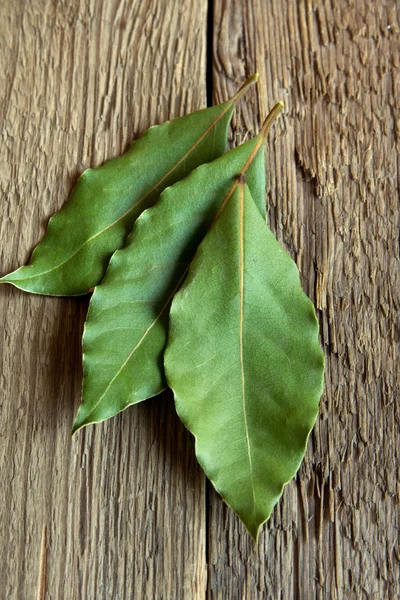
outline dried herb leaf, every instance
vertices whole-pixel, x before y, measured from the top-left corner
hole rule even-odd
[[[268,519],[282,492],[283,487],[296,473],[304,454],[308,436],[316,419],[323,378],[323,357],[318,340],[318,325],[313,306],[302,290],[296,265],[284,251],[264,222],[255,206],[247,186],[242,180],[215,224],[200,246],[182,288],[174,298],[171,308],[169,342],[164,358],[168,384],[173,389],[178,415],[196,438],[196,454],[199,462],[216,489],[239,516],[256,541],[260,525]]]
[[[12,284],[20,289],[34,293],[59,296],[85,294],[102,280],[112,253],[123,246],[135,220],[143,210],[155,203],[164,189],[184,177],[201,164],[211,161],[226,151],[227,131],[235,104],[251,84],[257,80],[257,75],[252,75],[230,101],[150,128],[139,140],[133,142],[129,150],[120,157],[110,160],[97,169],[89,169],[82,174],[64,207],[50,219],[46,234],[34,251],[29,264],[1,278],[0,282]]]

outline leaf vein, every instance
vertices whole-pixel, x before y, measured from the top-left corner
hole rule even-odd
[[[256,521],[256,516],[255,512],[256,508],[256,502],[254,484],[253,468],[249,433],[247,420],[246,405],[245,380],[243,341],[244,309],[244,224],[244,181],[241,181],[240,186],[240,208],[239,212],[240,248],[240,259],[239,263],[240,275],[240,335],[239,341],[240,353],[241,378],[242,384],[242,403],[245,431],[247,446],[249,463],[251,486],[253,502],[253,516],[254,524]]]

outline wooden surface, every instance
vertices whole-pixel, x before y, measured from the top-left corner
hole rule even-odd
[[[0,5],[0,190],[1,194],[0,249],[2,274],[24,263],[43,232],[47,218],[64,202],[79,172],[123,151],[130,140],[155,123],[206,105],[207,96],[216,102],[226,98],[246,76],[258,70],[261,83],[239,107],[231,137],[236,144],[255,132],[272,104],[280,98],[287,108],[267,143],[268,210],[270,226],[298,263],[305,289],[317,307],[327,364],[325,392],[307,455],[296,480],[288,485],[256,548],[237,519],[208,486],[195,460],[192,440],[177,419],[169,393],[134,407],[110,421],[84,430],[71,440],[69,433],[79,401],[81,378],[80,338],[88,299],[57,299],[34,296],[0,285],[1,375],[0,494],[0,600],[121,600],[282,600],[397,599],[400,593],[399,428],[399,186],[400,78],[399,11],[394,0],[268,0],[229,0],[168,2],[159,0],[3,0]]]

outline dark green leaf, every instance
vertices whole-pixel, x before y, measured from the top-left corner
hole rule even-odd
[[[168,383],[174,392],[177,411],[185,425],[195,435],[197,459],[216,489],[242,520],[253,538],[257,539],[260,525],[267,520],[282,491],[283,486],[295,475],[304,454],[309,433],[316,419],[323,380],[323,357],[318,340],[318,324],[312,304],[302,290],[296,265],[284,251],[262,219],[254,204],[248,188],[242,180],[211,230],[200,246],[182,288],[174,298],[171,309],[169,342],[165,355],[165,365]]]
[[[226,149],[227,131],[235,103],[258,77],[254,74],[230,101],[151,128],[138,140],[134,142],[125,154],[107,162],[99,168],[86,170],[78,181],[64,207],[50,219],[46,234],[33,253],[29,264],[0,279],[28,292],[60,296],[85,294],[103,278],[111,254],[118,248],[122,247],[136,219],[143,210],[155,203],[165,188],[189,174],[194,168],[223,154]]]

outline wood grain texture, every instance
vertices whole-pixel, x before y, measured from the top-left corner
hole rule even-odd
[[[287,487],[256,549],[236,517],[210,492],[208,539],[208,599],[218,599],[344,599],[393,600],[400,596],[399,497],[399,387],[400,381],[398,311],[400,302],[399,275],[399,93],[400,72],[399,13],[393,1],[333,0],[214,1],[214,101],[224,97],[247,72],[260,71],[260,83],[252,106],[245,108],[235,125],[235,138],[255,129],[275,101],[282,100],[286,106],[285,116],[276,125],[267,145],[268,197],[269,221],[278,238],[296,260],[302,274],[304,287],[318,308],[327,366],[325,388],[319,419],[309,441],[307,457],[296,480]]]
[[[192,442],[177,418],[168,394],[131,408],[109,422],[84,430],[71,441],[69,433],[79,401],[81,380],[80,338],[88,300],[30,296],[10,287],[0,286],[1,375],[0,510],[0,600],[58,599],[63,600],[277,600],[393,600],[400,595],[399,500],[399,303],[399,86],[400,78],[399,13],[394,0],[229,0],[213,0],[213,66],[213,100],[224,100],[246,76],[257,69],[261,83],[239,107],[231,137],[236,144],[255,132],[274,101],[283,99],[287,111],[274,128],[267,145],[269,223],[300,268],[305,289],[317,306],[327,362],[326,383],[319,420],[310,439],[307,456],[296,480],[287,487],[256,548],[235,517],[206,485],[195,460]],[[148,126],[206,104],[207,2],[184,0],[178,4],[154,0],[4,0],[0,4],[0,124],[1,270],[2,274],[25,262],[44,230],[47,218],[63,204],[79,172],[118,154]]]
[[[3,285],[0,289],[0,329],[2,333],[1,419],[0,600],[58,599],[77,600],[205,598],[205,510],[204,477],[195,463],[192,441],[177,418],[168,394],[137,406],[109,422],[84,430],[71,441],[70,430],[80,399],[81,373],[80,340],[88,300],[34,297]],[[206,3],[184,0],[177,6],[155,0],[143,2],[127,0],[7,0],[0,2],[0,114],[1,272],[6,272],[26,262],[32,248],[42,236],[47,218],[64,203],[72,185],[84,168],[97,165],[124,150],[129,142],[151,125],[206,105]],[[41,544],[44,525],[47,529],[44,551]]]

